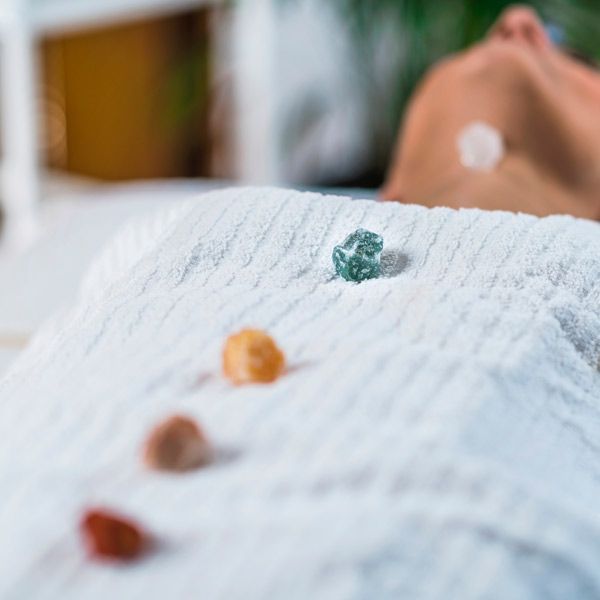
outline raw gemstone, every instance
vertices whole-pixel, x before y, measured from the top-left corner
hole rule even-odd
[[[143,554],[150,547],[149,538],[139,526],[123,518],[105,510],[89,510],[84,515],[80,524],[80,529],[89,552],[93,556],[121,560],[133,560]]]
[[[160,423],[151,433],[146,442],[144,459],[147,465],[153,469],[179,472],[191,470],[204,466],[211,462],[213,452],[210,444],[203,432],[193,420],[183,416],[175,415]]]
[[[383,238],[378,234],[360,228],[347,236],[341,245],[335,246],[332,257],[336,271],[344,280],[358,282],[377,277],[380,272],[380,261],[383,248]]]
[[[249,383],[268,383],[273,381],[281,375],[285,367],[285,358],[283,353],[278,347],[273,339],[265,332],[255,329],[245,329],[231,336],[226,341],[223,351],[223,369],[224,375],[237,385]]]

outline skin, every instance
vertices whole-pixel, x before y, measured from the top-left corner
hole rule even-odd
[[[422,204],[427,206],[472,207],[530,213],[535,215],[566,214],[596,220],[600,219],[600,72],[570,57],[552,44],[535,12],[526,7],[511,7],[502,14],[484,41],[460,54],[446,59],[428,71],[411,100],[385,184],[380,193],[383,199]],[[492,172],[469,170],[460,164],[456,143],[457,136],[464,127],[475,120],[483,120],[502,132],[505,144],[505,156]]]

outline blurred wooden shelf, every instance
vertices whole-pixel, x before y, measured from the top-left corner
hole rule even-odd
[[[3,150],[0,199],[5,217],[6,226],[21,231],[34,230],[40,196],[40,165],[38,100],[41,83],[39,52],[42,38],[50,34],[117,24],[150,17],[157,17],[201,7],[218,6],[223,0],[3,0],[0,4],[0,69],[1,143]]]

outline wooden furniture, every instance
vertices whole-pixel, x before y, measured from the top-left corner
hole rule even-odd
[[[221,0],[103,0],[99,2],[92,0],[3,0],[0,6],[0,78],[1,122],[3,158],[1,178],[1,200],[6,222],[6,233],[10,243],[24,245],[34,236],[36,225],[36,210],[40,195],[40,165],[38,145],[41,124],[37,104],[40,66],[38,56],[40,39],[44,36],[123,22],[128,20],[167,15],[199,7],[219,4]]]

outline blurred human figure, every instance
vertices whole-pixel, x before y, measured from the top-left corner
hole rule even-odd
[[[537,14],[529,8],[518,6],[505,10],[482,42],[459,54],[445,59],[428,72],[411,100],[398,141],[397,149],[381,194],[384,199],[435,206],[466,207],[507,210],[542,215],[561,213],[600,220],[600,72],[572,57],[551,42]],[[467,125],[481,120],[497,130],[503,138],[505,150],[502,160],[490,171],[475,170],[462,165],[456,140]]]

